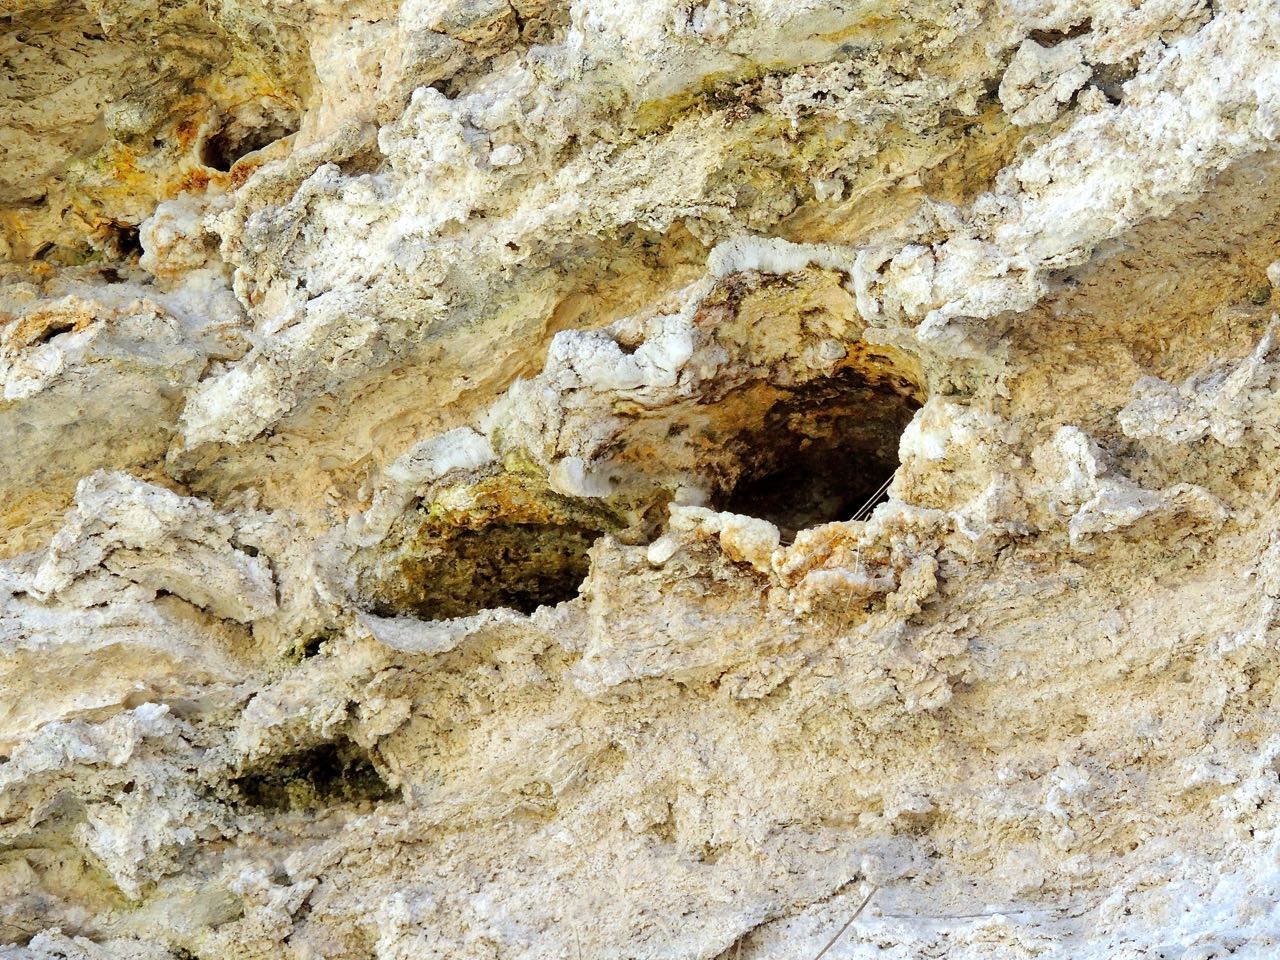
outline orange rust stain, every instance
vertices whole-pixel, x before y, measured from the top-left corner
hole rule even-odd
[[[21,348],[32,345],[52,332],[65,332],[78,331],[89,325],[95,319],[92,312],[82,301],[69,304],[59,304],[35,310],[19,319],[13,327],[8,338],[11,345]]]
[[[192,167],[180,178],[166,186],[165,195],[171,198],[183,193],[206,190],[211,182],[216,183],[221,177],[213,171],[199,167]]]
[[[190,117],[179,122],[174,129],[173,136],[177,143],[181,152],[186,152],[193,146],[199,134],[200,124]]]
[[[262,165],[262,161],[246,160],[236,161],[232,167],[229,178],[230,186],[234,189],[241,187]]]
[[[177,145],[180,152],[185,153],[191,150],[199,137],[201,129],[216,109],[215,105],[207,95],[196,93],[179,100],[169,107],[168,118],[176,118],[168,135]]]

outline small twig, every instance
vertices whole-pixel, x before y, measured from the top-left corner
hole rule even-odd
[[[862,913],[878,890],[878,886],[873,884],[870,890],[853,914],[834,935],[814,958],[814,960],[821,960],[830,950]]]

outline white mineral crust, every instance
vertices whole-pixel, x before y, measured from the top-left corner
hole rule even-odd
[[[997,960],[1262,960],[1280,953],[1280,3],[1253,0],[0,0],[0,960],[815,960]]]

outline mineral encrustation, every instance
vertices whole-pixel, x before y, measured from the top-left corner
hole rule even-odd
[[[11,960],[807,960],[1142,960],[1280,957],[1280,3],[1256,0],[0,0],[0,959]]]

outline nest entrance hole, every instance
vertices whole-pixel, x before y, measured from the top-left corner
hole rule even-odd
[[[901,435],[921,403],[914,385],[893,376],[871,380],[852,368],[794,392],[775,403],[765,415],[762,428],[736,439],[741,472],[715,504],[718,509],[765,519],[777,525],[786,537],[814,525],[864,516],[888,497],[887,489],[899,464],[898,446]]]
[[[199,160],[205,167],[222,172],[228,172],[244,157],[296,132],[296,125],[293,117],[274,104],[254,104],[246,108],[243,115],[229,116],[217,130],[208,135],[200,145]]]
[[[316,809],[347,802],[376,802],[393,798],[397,794],[380,776],[367,752],[348,739],[341,739],[275,758],[270,763],[248,771],[230,782],[235,796],[243,807],[278,811]]]
[[[571,524],[496,521],[481,527],[428,532],[406,551],[394,575],[375,588],[374,613],[386,616],[412,615],[421,619],[436,620],[468,616],[486,609],[506,607],[529,615],[542,606],[550,606],[575,598],[590,569],[588,551],[602,531]]]

